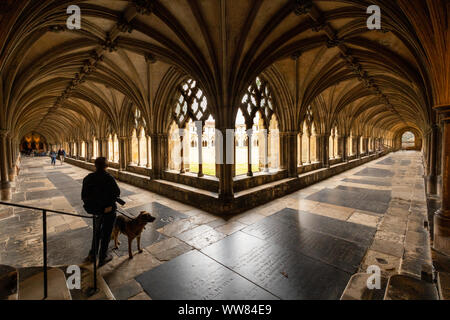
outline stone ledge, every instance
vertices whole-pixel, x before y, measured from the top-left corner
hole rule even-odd
[[[119,180],[162,195],[167,197],[196,207],[211,213],[219,215],[228,215],[240,213],[264,204],[281,197],[328,178],[376,159],[389,153],[388,151],[380,153],[343,163],[339,163],[334,165],[329,168],[324,168],[303,174],[295,178],[288,178],[269,183],[258,186],[236,193],[232,202],[226,202],[219,200],[218,193],[204,190],[194,187],[170,181],[162,180],[153,180],[149,177],[125,171],[119,171],[108,167],[108,171]],[[66,162],[89,170],[95,170],[94,164],[68,158]]]

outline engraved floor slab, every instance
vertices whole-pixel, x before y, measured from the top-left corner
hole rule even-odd
[[[376,177],[380,178],[393,177],[394,175],[394,173],[392,171],[384,169],[374,168],[372,168],[368,167],[370,168],[365,168],[361,171],[355,174],[357,176],[361,176]]]
[[[154,300],[217,300],[226,299],[253,300],[275,300],[277,297],[215,261],[198,251],[191,251],[168,262],[136,277],[136,279],[141,285],[149,296]]]
[[[347,178],[342,180],[343,182],[347,182],[354,183],[371,185],[376,186],[384,186],[388,187],[392,186],[392,183],[384,181],[380,181],[361,179],[355,179]]]
[[[347,190],[333,189],[325,188],[311,195],[306,198],[308,200],[327,203],[340,206],[382,214],[386,212],[388,205],[387,203],[378,201],[366,200],[363,199],[364,194]]]
[[[232,235],[202,250],[205,254],[267,290],[282,299],[338,299],[350,278],[351,274],[330,265],[301,254],[297,251],[255,237],[239,231]]]

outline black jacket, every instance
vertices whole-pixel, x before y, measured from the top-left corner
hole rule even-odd
[[[88,213],[95,214],[103,213],[104,209],[111,206],[111,207],[116,208],[116,200],[120,195],[120,190],[114,178],[110,174],[105,171],[101,171],[99,172],[95,172],[90,174],[83,179],[83,183],[81,196],[84,203],[84,207]]]

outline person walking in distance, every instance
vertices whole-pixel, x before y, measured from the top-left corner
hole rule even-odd
[[[112,255],[108,253],[108,248],[116,216],[116,202],[120,195],[120,189],[115,180],[106,170],[108,165],[106,158],[100,157],[95,160],[96,171],[90,174],[83,179],[82,190],[81,196],[84,203],[84,209],[90,214],[94,214],[95,224],[95,238],[92,239],[92,246],[86,261],[93,262],[94,254],[99,252],[99,267],[112,260]]]
[[[57,155],[55,151],[53,150],[52,149],[50,153],[51,161],[51,165],[54,166],[56,165],[56,159]]]
[[[66,154],[64,149],[60,148],[58,151],[59,161],[60,159],[60,164],[63,165],[65,158]]]

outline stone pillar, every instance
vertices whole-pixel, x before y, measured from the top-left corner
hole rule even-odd
[[[104,157],[103,148],[103,139],[99,138],[97,141],[98,146],[98,150],[97,157]]]
[[[119,171],[123,171],[126,170],[127,162],[127,144],[128,138],[126,137],[118,137],[119,141]]]
[[[185,173],[184,154],[184,142],[183,144],[184,138],[184,129],[179,129],[180,141],[180,158],[181,162],[180,167],[180,174],[184,174]]]
[[[104,156],[107,160],[109,156],[109,140],[108,138],[104,138],[103,141],[103,149],[102,154],[103,152],[103,158]]]
[[[146,154],[147,160],[146,167],[149,168],[150,168],[151,164],[150,153],[151,155],[150,151],[151,145],[150,146],[151,139],[152,138],[148,135],[145,136],[146,140]]]
[[[13,157],[14,157],[13,152],[12,138],[11,135],[7,135],[6,140],[7,153],[8,165],[8,177],[10,182],[13,182],[15,179],[16,172],[15,171],[15,163]]]
[[[230,124],[230,137],[227,137],[227,128],[216,128],[217,132],[222,134],[222,142],[216,141],[218,148],[221,148],[221,153],[222,157],[221,162],[218,166],[219,170],[219,197],[222,201],[227,202],[231,201],[234,197],[233,186],[233,171],[232,156],[234,151],[230,149],[232,149],[234,145],[234,133],[232,136],[231,132],[234,132],[234,128]],[[228,143],[230,145],[227,147]]]
[[[335,139],[336,137],[334,131],[331,137],[332,139],[332,147],[331,154],[331,158],[333,159],[337,158],[335,156]]]
[[[298,163],[301,167],[303,165],[302,158],[303,154],[302,156],[302,133],[301,131],[298,135]]]
[[[250,129],[247,129],[248,143],[248,169],[247,176],[253,176],[252,167],[252,142],[253,130],[251,126]]]
[[[269,145],[269,129],[265,129],[264,134],[264,172],[269,172],[269,159],[268,155]]]
[[[314,137],[316,142],[315,145],[316,145],[315,152],[315,158],[316,162],[321,162],[323,166],[323,145],[322,147],[323,141],[323,135],[317,135]]]
[[[203,171],[203,165],[202,167],[203,159],[203,122],[201,121],[196,121],[195,123],[197,132],[197,136],[198,142],[197,140],[198,148],[198,177],[202,177],[204,176]]]
[[[361,136],[357,136],[356,139],[356,155],[358,159],[361,159]]]
[[[307,137],[307,160],[306,164],[311,164],[311,136],[308,132]]]
[[[1,181],[0,185],[1,191],[1,200],[11,200],[12,196],[11,187],[9,180],[8,160],[7,159],[9,155],[7,153],[7,134],[8,134],[7,130],[0,129],[0,175]]]
[[[442,196],[441,209],[437,211],[434,217],[434,242],[433,244],[435,248],[447,254],[450,254],[450,105],[448,106],[440,106],[435,108],[438,112],[442,114],[442,158],[441,162],[442,168],[441,172],[442,176]]]
[[[132,165],[133,161],[132,148],[132,137],[126,137],[126,155],[127,161],[125,163],[128,165]]]
[[[289,177],[298,177],[297,160],[297,132],[290,131],[288,132],[281,132],[280,135],[281,136],[280,143],[280,153],[284,154],[281,164],[282,164],[282,168],[287,170]]]
[[[137,165],[140,166],[142,165],[141,160],[141,136],[139,136],[141,135],[137,136],[138,146],[138,161]]]
[[[152,178],[157,179],[161,178],[164,170],[166,170],[168,162],[168,135],[163,133],[156,134],[151,134],[151,141],[152,155],[151,159],[152,163]]]
[[[348,136],[343,136],[342,139],[342,143],[343,147],[342,152],[342,160],[346,162],[349,162],[348,149]]]
[[[438,150],[438,139],[439,131],[438,133],[439,128],[435,123],[431,129],[430,133],[428,150],[429,154],[429,170],[428,174],[426,178],[426,185],[427,193],[431,195],[436,195],[438,190],[437,189],[437,167],[438,163],[437,158]]]
[[[323,154],[322,155],[322,161],[323,167],[328,168],[330,168],[330,157],[329,152],[330,154],[329,145],[329,141],[330,135],[329,133],[325,133],[321,140],[323,145],[321,149]]]

